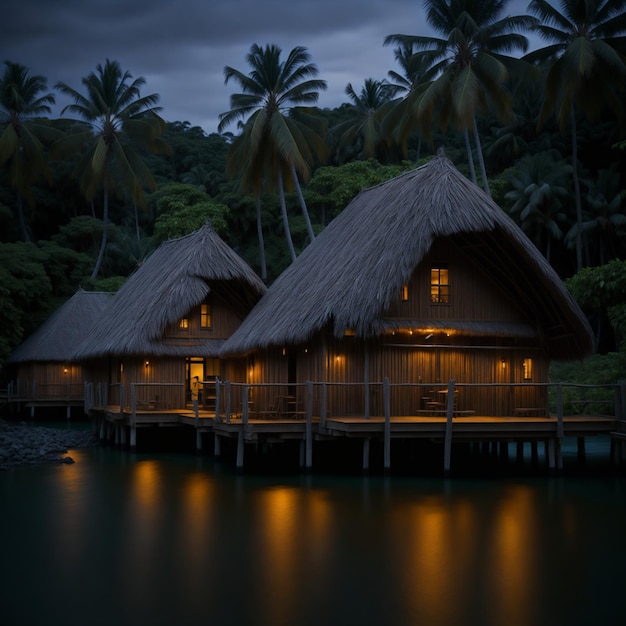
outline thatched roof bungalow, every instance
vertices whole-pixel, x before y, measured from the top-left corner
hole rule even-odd
[[[72,399],[81,400],[83,392],[83,376],[81,366],[75,362],[73,353],[88,334],[89,330],[100,317],[111,301],[113,294],[101,292],[89,292],[81,289],[52,314],[38,329],[13,350],[7,360],[7,365],[15,371],[14,391],[15,397],[25,397],[31,400],[50,401]]]
[[[337,382],[380,381],[384,376],[396,383],[457,381],[484,384],[546,381],[549,359],[579,359],[592,352],[593,338],[587,320],[550,265],[516,224],[486,194],[460,174],[447,158],[440,154],[429,163],[360,193],[280,277],[224,346],[222,355],[255,355],[255,381],[301,382],[307,379]],[[513,410],[513,403],[538,401],[516,398],[490,411]],[[475,394],[470,402],[483,413],[489,409]],[[363,405],[354,399],[343,410],[356,407]]]
[[[89,336],[74,353],[75,359],[91,362],[95,380],[107,380],[111,383],[177,383],[184,386],[196,374],[203,380],[216,375],[228,375],[219,359],[222,346],[266,290],[265,285],[249,266],[207,224],[197,231],[177,239],[166,241],[135,271],[115,296],[107,313],[93,329]],[[161,392],[161,405],[180,406],[180,400],[173,391],[167,401]]]

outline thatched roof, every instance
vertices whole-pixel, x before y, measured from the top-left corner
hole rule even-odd
[[[90,329],[101,316],[103,312],[112,300],[112,294],[101,292],[89,292],[81,289],[50,316],[36,331],[17,346],[7,359],[7,363],[40,362],[61,362],[70,361],[74,351],[86,337]]]
[[[226,343],[223,354],[243,354],[259,348],[302,343],[327,325],[340,338],[348,328],[361,337],[374,336],[386,329],[388,323],[382,316],[429,250],[435,239],[449,237],[461,246],[480,250],[480,267],[519,304],[529,324],[514,335],[541,334],[551,354],[560,358],[582,357],[591,351],[593,338],[587,320],[553,269],[517,225],[483,192],[462,175],[445,156],[439,155],[428,164],[361,192],[278,278],[242,325]],[[460,321],[461,331],[472,333],[471,320],[464,326]],[[504,329],[492,325],[491,332],[500,335]]]
[[[265,285],[249,266],[207,225],[187,236],[164,242],[133,274],[114,297],[107,314],[74,353],[78,360],[111,355],[150,355],[217,356],[223,343],[221,339],[191,342],[186,345],[169,345],[162,340],[163,334],[168,325],[177,321],[205,299],[209,292],[214,292],[226,300],[243,318],[266,291]]]

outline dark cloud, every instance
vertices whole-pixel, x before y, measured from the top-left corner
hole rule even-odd
[[[0,61],[9,60],[26,65],[31,72],[48,77],[50,89],[59,80],[80,90],[80,80],[108,58],[117,61],[135,77],[143,76],[147,82],[143,94],[160,93],[163,118],[172,121],[186,121],[212,132],[216,130],[218,114],[229,108],[229,96],[237,85],[223,85],[223,68],[227,64],[247,72],[245,57],[252,43],[279,45],[286,54],[296,45],[306,46],[320,71],[320,77],[328,82],[328,90],[321,94],[319,106],[334,107],[347,100],[343,90],[350,81],[357,90],[367,77],[383,79],[390,69],[396,69],[392,49],[383,47],[384,36],[394,33],[428,34],[421,2],[410,0],[133,0],[4,0],[0,32]]]

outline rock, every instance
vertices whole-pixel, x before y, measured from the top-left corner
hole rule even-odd
[[[61,457],[68,449],[75,448],[92,447],[100,444],[91,432],[38,426],[30,426],[23,422],[19,424],[13,424],[0,419],[0,469],[24,465],[29,465],[41,463],[58,462],[70,464],[75,462],[70,456]]]

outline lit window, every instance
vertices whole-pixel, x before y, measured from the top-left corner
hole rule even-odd
[[[533,364],[531,358],[524,358],[523,361],[523,376],[524,380],[532,380],[532,368]]]
[[[450,290],[449,285],[449,272],[447,266],[441,265],[431,267],[431,278],[430,283],[431,302],[436,303],[448,303],[449,301]]]
[[[212,315],[211,304],[205,303],[201,305],[200,320],[200,324],[201,328],[212,328]]]
[[[402,286],[401,293],[401,299],[404,303],[405,302],[409,300],[409,288],[408,284],[406,284]]]
[[[179,328],[182,329],[188,329],[189,327],[189,319],[187,318],[181,318],[179,322]]]

